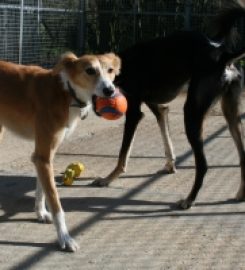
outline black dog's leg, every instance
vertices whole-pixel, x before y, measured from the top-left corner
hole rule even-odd
[[[161,133],[164,146],[165,153],[166,159],[166,163],[163,169],[164,170],[162,170],[158,172],[167,173],[175,173],[176,171],[175,162],[176,158],[174,152],[169,130],[169,124],[168,117],[169,107],[166,105],[159,105],[155,104],[147,103],[147,105],[156,117]]]
[[[135,132],[140,121],[143,117],[144,116],[140,109],[141,103],[142,102],[136,101],[132,101],[128,100],[128,111],[127,109],[125,124],[124,129],[123,140],[121,148],[117,165],[115,168],[107,177],[103,178],[97,178],[92,184],[95,186],[108,186],[114,179],[118,178],[120,174],[126,171],[127,163],[129,157],[132,144],[134,138]]]
[[[188,140],[191,145],[194,154],[195,160],[196,171],[195,180],[191,191],[185,200],[181,200],[179,204],[182,209],[190,208],[198,193],[203,183],[203,180],[208,168],[206,158],[204,152],[203,145],[202,130],[203,122],[205,115],[210,107],[214,102],[216,98],[220,95],[219,87],[215,82],[220,81],[214,79],[212,80],[207,78],[200,80],[196,80],[196,82],[191,82],[190,87],[188,93],[187,100],[184,107],[184,116],[186,133]]]
[[[184,111],[185,117],[185,125],[186,133],[188,140],[192,147],[194,153],[196,169],[196,173],[195,180],[194,184],[190,193],[186,199],[179,202],[181,208],[186,209],[190,208],[197,195],[198,192],[202,185],[204,177],[207,171],[207,164],[203,149],[202,130],[202,125],[204,117],[204,114],[196,115],[196,112],[194,112],[192,107],[191,102],[187,101],[185,105]]]
[[[242,130],[241,119],[239,111],[239,104],[241,92],[241,86],[239,78],[233,81],[229,86],[229,87],[225,93],[222,97],[222,108],[223,112],[228,124],[230,132],[232,136],[238,151],[240,160],[241,172],[241,182],[240,187],[237,193],[236,198],[238,200],[245,200],[245,156],[244,145],[242,135]]]

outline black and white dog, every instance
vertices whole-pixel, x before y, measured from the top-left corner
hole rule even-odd
[[[193,187],[186,199],[180,202],[180,206],[184,209],[191,207],[202,185],[204,177],[207,171],[207,163],[203,149],[202,128],[204,117],[213,103],[220,98],[224,115],[228,123],[230,131],[239,153],[241,168],[241,185],[236,197],[238,200],[245,199],[245,155],[243,141],[242,143],[240,116],[238,107],[241,93],[241,75],[233,63],[242,57],[245,52],[245,47],[234,50],[229,49],[231,32],[238,18],[245,18],[245,8],[239,3],[225,9],[217,16],[215,26],[217,31],[212,41],[199,32],[178,32],[166,37],[135,45],[120,54],[122,65],[121,73],[116,80],[116,84],[123,90],[128,102],[123,140],[117,166],[106,178],[98,178],[92,183],[97,186],[106,186],[120,175],[125,170],[136,128],[143,115],[140,104],[145,103],[155,115],[161,130],[165,147],[167,162],[163,170],[170,173],[175,172],[175,158],[169,134],[167,121],[168,107],[160,104],[166,104],[175,98],[184,86],[188,86],[187,99],[184,108],[184,117],[186,133],[194,153],[196,166],[196,175]]]

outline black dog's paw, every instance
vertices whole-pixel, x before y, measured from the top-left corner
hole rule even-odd
[[[95,187],[108,187],[109,185],[109,183],[107,179],[105,178],[99,178],[101,177],[97,178],[93,181],[91,185]]]
[[[180,209],[185,210],[191,208],[191,207],[193,204],[193,202],[187,199],[183,199],[185,200],[180,200],[177,202],[177,206],[178,205]]]

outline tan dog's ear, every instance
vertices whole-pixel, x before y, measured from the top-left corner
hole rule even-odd
[[[78,59],[76,55],[71,52],[65,52],[67,53],[62,54],[59,61],[53,69],[53,73],[56,74],[57,74],[62,71],[62,70],[67,69],[73,66],[74,62]]]
[[[113,67],[114,67],[115,73],[117,75],[119,75],[121,67],[121,59],[116,54],[112,53],[109,53],[105,54],[105,57],[107,57],[111,59]]]
[[[116,72],[116,75],[119,75],[121,67],[121,59],[118,57],[120,56],[114,55],[114,64]]]

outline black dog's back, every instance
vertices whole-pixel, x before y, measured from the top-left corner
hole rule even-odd
[[[122,88],[126,95],[136,97],[136,96],[144,102],[150,102],[165,103],[175,98],[178,93],[180,88],[189,80],[193,72],[197,72],[197,68],[201,69],[210,68],[215,61],[212,57],[212,50],[216,48],[212,45],[211,45],[208,39],[203,35],[197,32],[181,32],[177,32],[164,38],[157,39],[146,42],[139,43],[119,54],[122,60],[122,70],[120,75],[117,79],[117,84]]]

